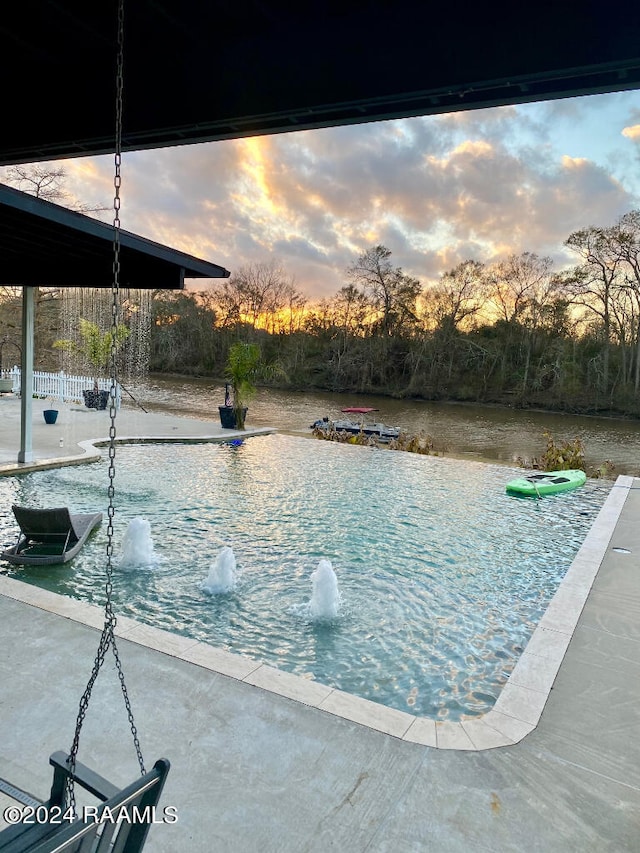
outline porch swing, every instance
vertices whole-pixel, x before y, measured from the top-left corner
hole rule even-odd
[[[55,751],[49,760],[54,772],[49,799],[42,802],[4,779],[0,779],[0,792],[22,805],[5,811],[22,818],[0,832],[0,853],[108,853],[135,853],[143,848],[170,766],[168,759],[159,759],[150,771],[146,771],[114,633],[116,622],[112,602],[114,500],[117,372],[115,334],[118,324],[120,265],[120,173],[122,132],[123,0],[118,3],[118,55],[117,64],[114,222],[112,304],[111,392],[110,401],[108,513],[104,623],[90,677],[80,701],[73,741],[69,753]],[[80,736],[93,688],[110,647],[113,653],[141,774],[139,778],[121,790],[77,760]],[[80,817],[77,813],[75,791],[76,784],[94,797],[100,805],[83,809]]]

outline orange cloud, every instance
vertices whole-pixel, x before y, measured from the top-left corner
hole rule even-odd
[[[590,161],[587,158],[571,157],[567,155],[563,155],[562,160],[562,164],[565,168],[570,169],[575,169],[582,168],[588,165]]]
[[[640,140],[640,123],[632,126],[626,127],[621,131],[622,135],[632,140]]]
[[[493,150],[493,146],[489,143],[483,140],[465,140],[454,148],[450,155],[452,156],[460,154],[470,154],[474,156],[486,155],[491,153]]]

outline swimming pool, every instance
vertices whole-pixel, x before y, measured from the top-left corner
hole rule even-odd
[[[590,481],[578,491],[534,501],[505,496],[504,486],[514,469],[274,435],[252,438],[239,445],[131,445],[117,448],[115,550],[133,519],[141,517],[149,521],[157,560],[153,566],[119,569],[114,587],[116,612],[191,637],[419,716],[455,720],[489,711],[603,503],[611,484]],[[79,512],[106,508],[107,462],[38,472],[0,482],[5,507],[14,502],[38,506],[66,505]],[[25,581],[90,602],[102,603],[106,523],[73,563],[49,568],[7,570]],[[335,620],[315,620],[310,615],[311,577],[321,559],[330,559],[338,579],[342,605]],[[223,546],[231,546],[237,562],[238,584],[227,594],[209,596],[200,587]],[[3,542],[15,536],[11,518],[2,520]]]

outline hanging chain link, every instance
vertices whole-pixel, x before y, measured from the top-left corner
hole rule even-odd
[[[142,776],[146,771],[114,632],[117,621],[112,605],[113,585],[113,571],[115,496],[116,419],[118,378],[117,356],[119,320],[120,272],[120,210],[122,128],[123,108],[124,22],[124,0],[119,0],[117,38],[118,49],[116,87],[116,122],[113,218],[113,265],[111,321],[110,376],[111,380],[109,414],[110,419],[108,457],[109,461],[107,494],[108,498],[104,624],[89,680],[80,701],[75,731],[68,762],[71,775],[75,772],[81,729],[86,716],[93,687],[103,664],[108,650],[112,649],[140,769]],[[76,809],[75,791],[73,780],[69,775],[66,784],[67,802],[75,815]]]

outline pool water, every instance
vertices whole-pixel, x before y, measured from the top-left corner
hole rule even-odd
[[[251,438],[240,444],[168,444],[119,446],[116,453],[115,612],[205,642],[398,709],[433,718],[457,720],[485,713],[491,708],[604,501],[611,484],[592,480],[576,491],[535,500],[506,496],[505,483],[520,472],[505,467],[332,443],[278,434]],[[104,593],[108,459],[101,462],[33,473],[0,481],[3,505],[68,506],[74,512],[104,510],[106,520],[73,562],[59,566],[31,568],[3,565],[9,574],[62,594],[102,605]],[[337,577],[342,602],[336,619],[311,618],[311,577],[321,559],[330,560]],[[118,567],[119,547],[132,520],[142,518],[150,524],[154,559],[144,566]],[[232,547],[237,567],[237,586],[226,594],[210,595],[200,588],[224,546]],[[11,544],[17,532],[12,516],[0,520],[1,542]]]

